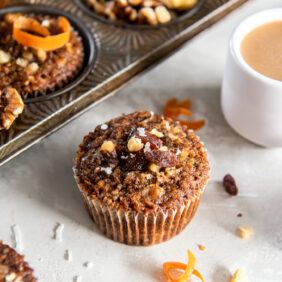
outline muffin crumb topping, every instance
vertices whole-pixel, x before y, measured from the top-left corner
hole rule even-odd
[[[99,199],[105,204],[112,205],[116,208],[139,210],[154,210],[165,209],[185,202],[188,198],[197,197],[198,192],[202,190],[209,176],[209,165],[206,152],[202,149],[202,145],[194,133],[189,132],[177,122],[159,115],[153,115],[146,111],[141,111],[119,117],[108,122],[106,130],[101,126],[97,126],[94,132],[90,132],[84,139],[77,154],[75,170],[79,181],[83,186],[86,192],[94,199]],[[173,141],[168,134],[173,134],[177,137]]]

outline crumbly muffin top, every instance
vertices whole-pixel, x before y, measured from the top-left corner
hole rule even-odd
[[[38,280],[33,276],[33,269],[30,268],[27,262],[24,261],[24,257],[23,255],[19,255],[15,250],[11,248],[7,245],[3,244],[1,240],[0,241],[0,282],[14,281],[23,282],[34,282]]]
[[[209,165],[206,150],[193,132],[188,130],[172,119],[166,119],[161,115],[155,115],[150,112],[142,110],[128,115],[124,115],[96,127],[94,131],[85,136],[75,159],[75,169],[78,180],[85,192],[94,199],[98,199],[104,204],[119,209],[142,211],[152,211],[165,210],[176,206],[194,197],[198,197],[202,191],[209,177]]]
[[[47,28],[51,35],[56,35],[61,32],[61,28],[57,18],[51,17],[47,15],[34,15],[8,14],[4,17],[0,18],[0,82],[0,89],[10,86],[16,89],[24,98],[33,97],[53,91],[69,83],[80,70],[83,63],[83,45],[79,36],[76,31],[72,30],[70,34],[70,40],[62,47],[52,51],[46,51],[24,46],[18,43],[13,37],[13,23],[18,17],[23,16],[35,19],[40,22],[41,26]]]

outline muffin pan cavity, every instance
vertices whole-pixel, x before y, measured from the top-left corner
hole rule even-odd
[[[119,27],[141,30],[144,29],[156,29],[165,26],[167,26],[180,22],[189,18],[199,11],[199,10],[203,5],[206,0],[198,0],[194,7],[186,11],[178,11],[174,10],[173,12],[175,16],[172,20],[166,23],[153,25],[149,24],[137,24],[128,22],[121,20],[115,19],[117,20],[112,20],[107,17],[100,14],[94,11],[87,2],[87,0],[74,0],[75,4],[79,6],[84,12],[95,19],[107,24],[111,25],[115,25]]]

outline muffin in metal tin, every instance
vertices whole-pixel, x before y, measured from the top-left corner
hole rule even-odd
[[[18,17],[25,17],[35,19],[40,23],[42,27],[47,29],[51,36],[61,34],[61,28],[60,23],[56,17],[51,17],[47,15],[36,15],[30,14],[26,15],[18,14],[8,14],[0,19],[0,77],[0,89],[9,86],[14,88],[25,98],[34,97],[47,94],[61,88],[73,80],[80,71],[82,67],[84,58],[83,45],[80,36],[75,30],[71,29],[68,42],[63,46],[55,50],[45,51],[44,49],[29,47],[23,45],[13,38],[13,24]],[[30,32],[32,34],[38,34]]]

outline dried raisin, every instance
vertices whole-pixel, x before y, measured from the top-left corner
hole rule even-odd
[[[164,151],[156,150],[152,150],[150,151],[145,153],[145,156],[147,160],[161,167],[173,167],[177,165],[178,161],[178,160],[177,156],[173,153]]]
[[[223,185],[227,193],[233,196],[237,195],[238,193],[238,189],[235,181],[233,177],[229,174],[225,175],[225,176],[223,180]]]

